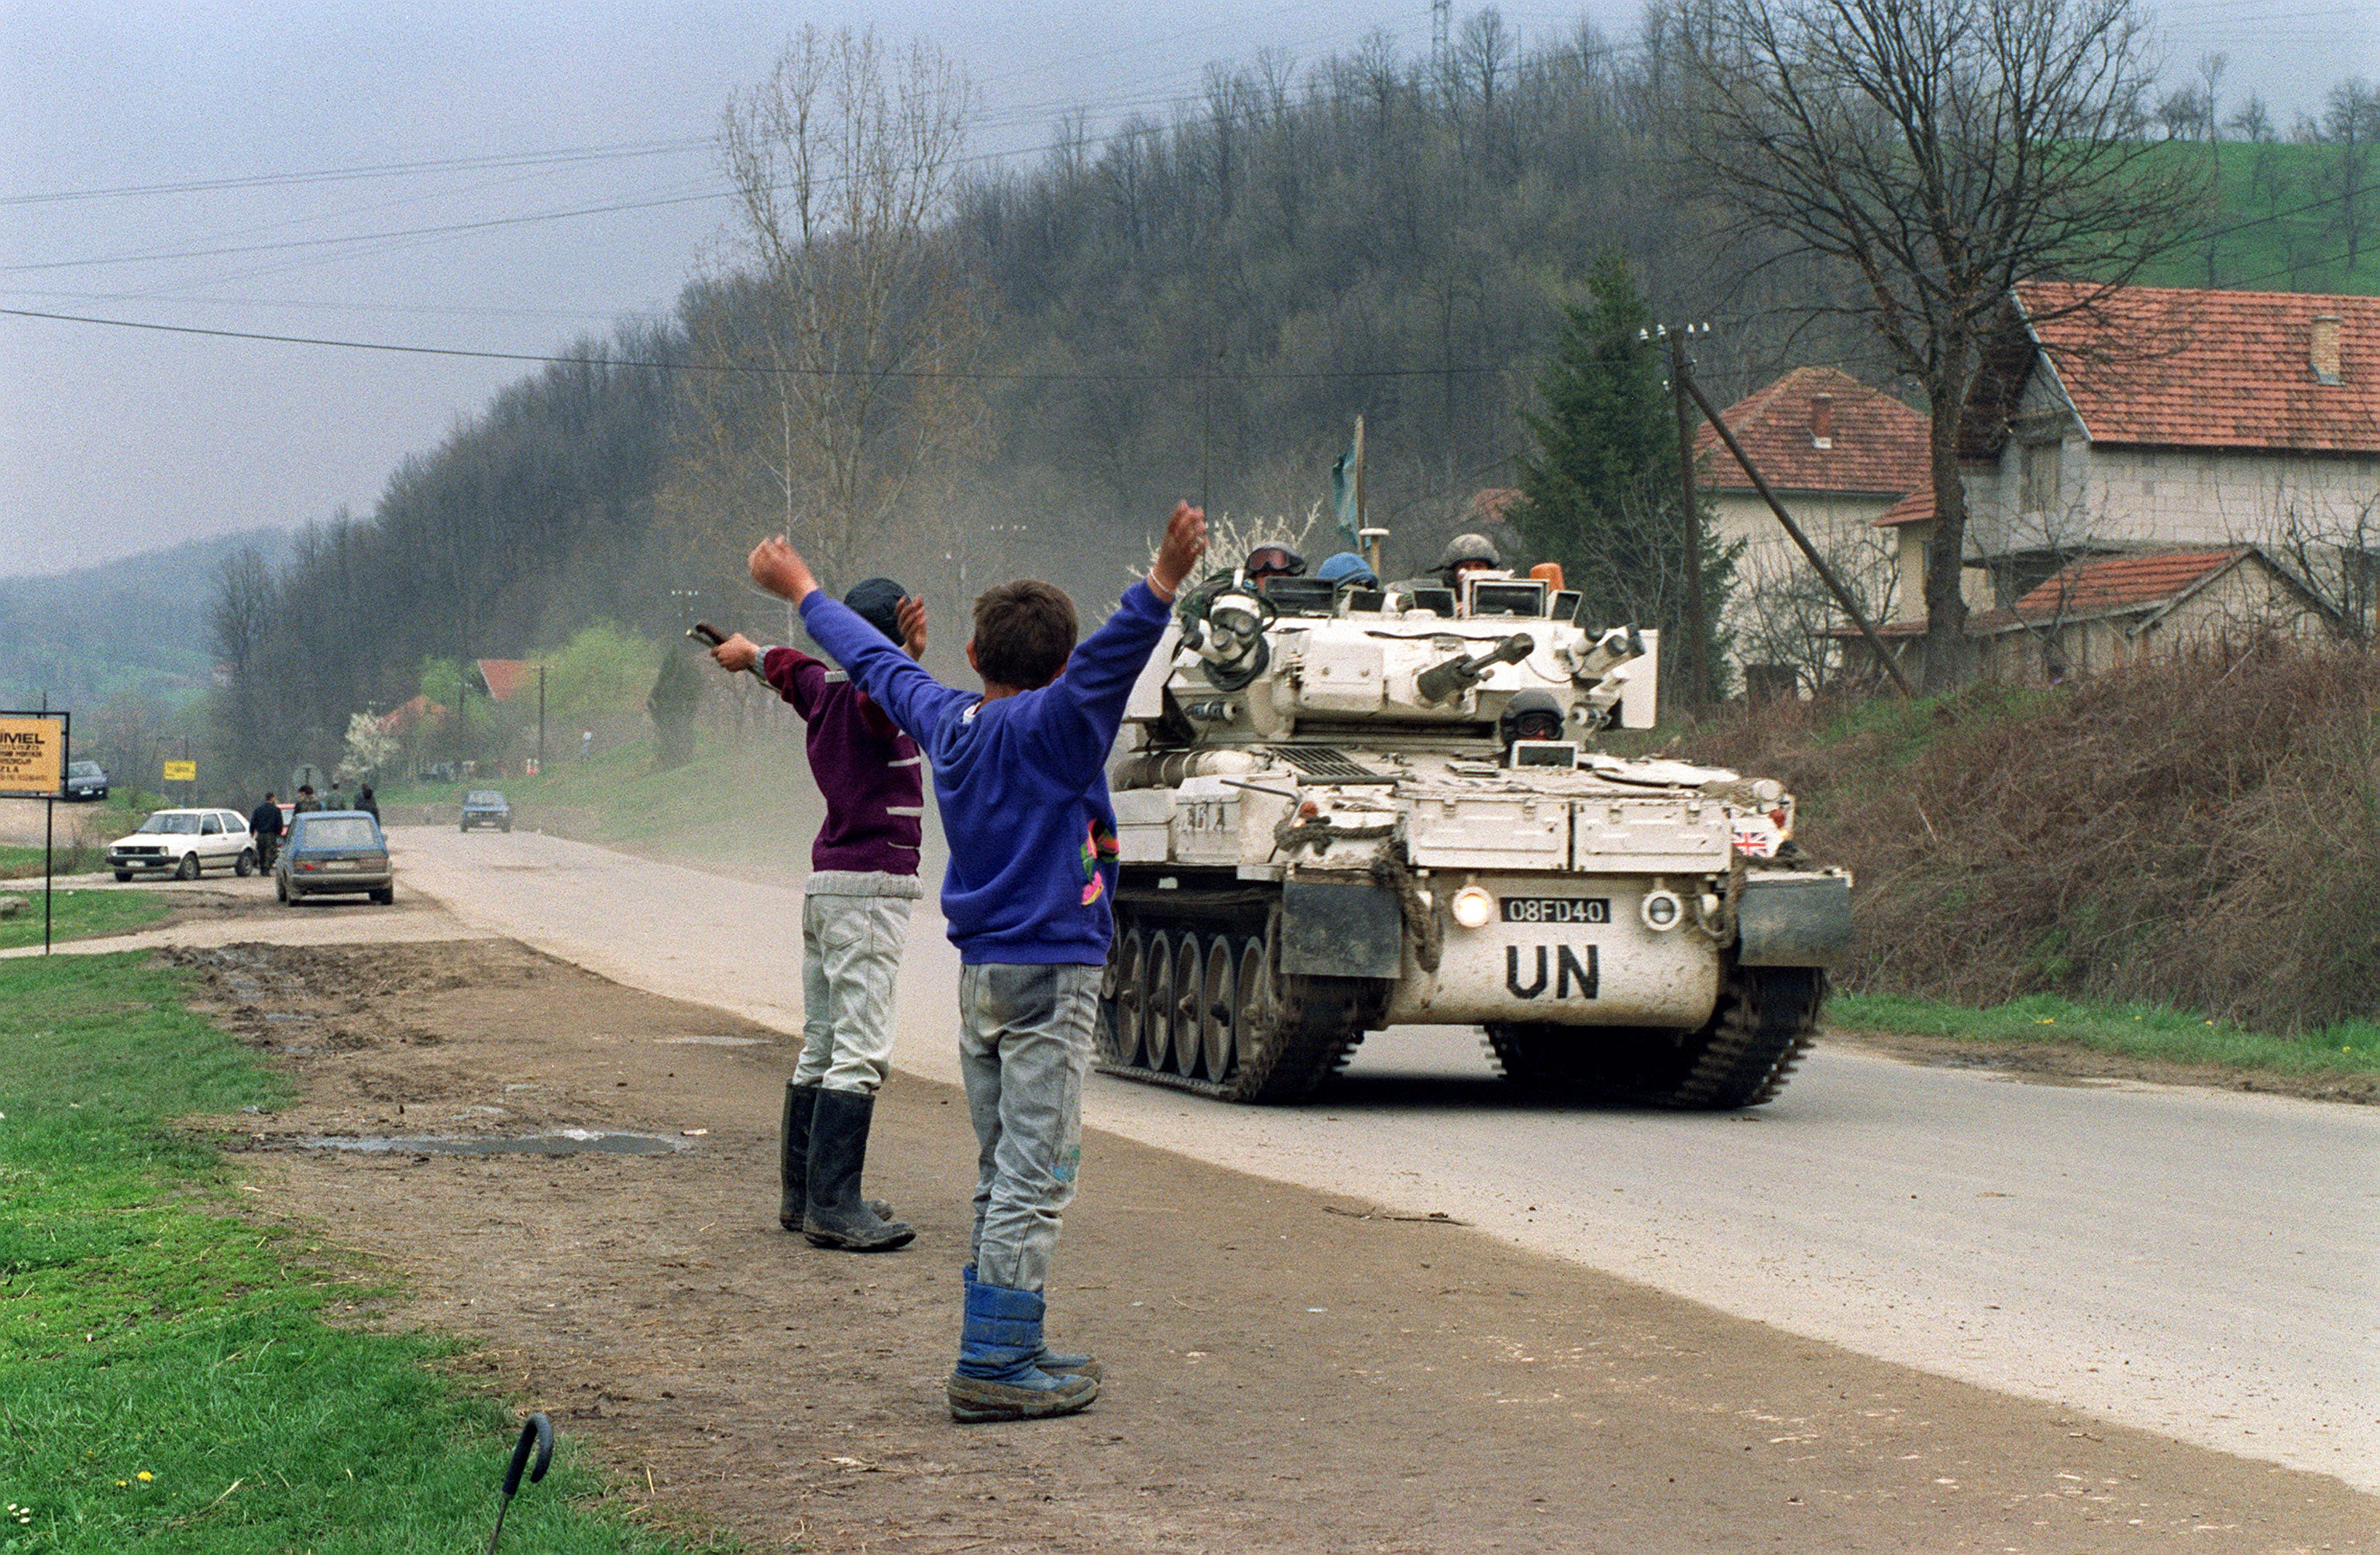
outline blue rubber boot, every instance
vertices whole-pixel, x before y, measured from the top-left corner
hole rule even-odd
[[[1048,1417],[1074,1413],[1088,1405],[1099,1392],[1099,1381],[1084,1376],[1054,1377],[1036,1367],[1033,1359],[1042,1349],[1043,1298],[1037,1293],[974,1282],[966,1284],[959,1363],[947,1381],[946,1393],[953,1419],[961,1423],[983,1423]]]
[[[1050,1350],[1045,1344],[1032,1361],[1038,1370],[1052,1376],[1083,1376],[1097,1381],[1103,1379],[1103,1368],[1099,1361],[1088,1354],[1060,1353]],[[970,1290],[977,1284],[976,1266],[971,1264],[962,1269],[964,1286]]]

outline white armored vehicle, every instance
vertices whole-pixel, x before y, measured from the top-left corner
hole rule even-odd
[[[1312,578],[1220,575],[1189,590],[1133,695],[1111,779],[1122,865],[1098,1056],[1107,1072],[1243,1102],[1296,1102],[1343,1063],[1366,1033],[1399,1024],[1478,1024],[1505,1076],[1531,1088],[1625,1098],[1686,1108],[1741,1108],[1776,1096],[1810,1042],[1830,966],[1850,947],[1849,876],[1796,863],[1792,800],[1777,783],[1666,759],[1621,759],[1592,748],[1598,729],[1653,725],[1657,634],[1577,626],[1578,598],[1549,579],[1489,570],[1462,576],[1459,589],[1347,589]]]

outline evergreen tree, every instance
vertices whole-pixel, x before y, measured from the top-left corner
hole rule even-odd
[[[1664,379],[1663,346],[1652,335],[1653,316],[1622,256],[1606,251],[1589,272],[1590,303],[1565,307],[1552,358],[1536,388],[1542,410],[1523,416],[1536,447],[1521,460],[1520,498],[1509,516],[1536,554],[1561,563],[1568,586],[1585,596],[1584,620],[1595,626],[1634,625],[1661,630],[1661,688],[1664,700],[1683,690],[1691,658],[1685,617],[1686,545],[1680,504],[1677,423]],[[1720,547],[1705,501],[1701,566],[1709,698],[1724,693],[1726,641],[1715,625],[1722,618],[1740,546]]]

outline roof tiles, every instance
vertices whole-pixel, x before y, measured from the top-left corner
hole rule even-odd
[[[2029,282],[2015,289],[2034,335],[2046,352],[2091,440],[2095,443],[2380,454],[2380,298],[2181,288],[2128,287],[2097,296],[2087,285]],[[2322,383],[2314,368],[2316,319],[2338,320],[2339,383]]]
[[[2019,599],[2013,606],[2014,615],[2027,622],[2119,613],[2164,604],[2252,553],[2250,547],[2217,551],[2147,553],[2084,562],[2068,566]]]
[[[1772,487],[1785,491],[1898,495],[1929,483],[1928,423],[1925,416],[1836,368],[1812,367],[1797,369],[1722,411],[1723,419]],[[1709,425],[1696,431],[1695,452],[1712,456],[1714,483],[1721,490],[1752,490],[1749,479]]]

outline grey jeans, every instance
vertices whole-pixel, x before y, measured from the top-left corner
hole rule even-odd
[[[1064,1209],[1074,1197],[1081,1157],[1081,1099],[1091,1054],[1101,966],[980,964],[962,966],[960,987],[960,1065],[980,1152],[971,1254],[982,1282],[1037,1292],[1045,1286]]]
[[[804,988],[804,1045],[793,1083],[872,1095],[889,1072],[893,1038],[892,1018],[894,984],[912,906],[905,896],[843,894],[814,888],[806,894],[803,910]]]

